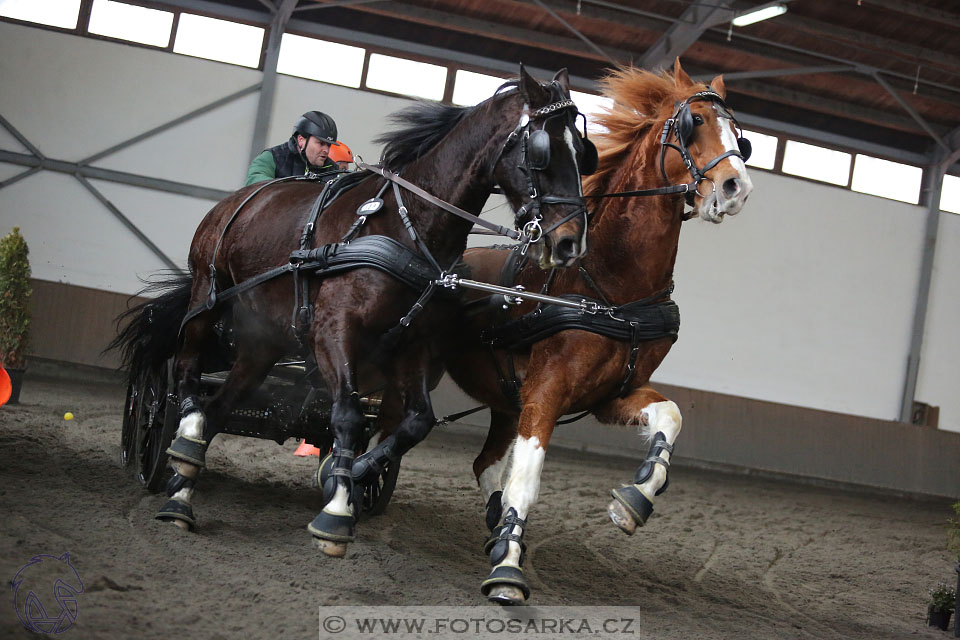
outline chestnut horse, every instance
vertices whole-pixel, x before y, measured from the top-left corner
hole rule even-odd
[[[461,257],[472,222],[441,209],[436,197],[475,216],[497,183],[518,214],[518,225],[544,225],[541,230],[551,264],[565,267],[583,254],[586,221],[578,163],[593,145],[579,136],[565,69],[543,86],[521,68],[520,79],[506,84],[491,98],[469,109],[422,102],[393,118],[406,128],[385,135],[384,170],[371,171],[353,189],[340,193],[313,223],[325,183],[299,180],[247,186],[216,205],[199,224],[189,254],[190,276],[176,289],[132,311],[132,321],[117,341],[135,365],[143,366],[172,355],[178,326],[182,325],[175,367],[181,417],[176,439],[169,450],[175,473],[166,490],[170,499],[156,516],[190,529],[195,523],[191,500],[208,444],[242,398],[256,388],[282,355],[299,352],[316,363],[316,386],[325,387],[332,397],[331,426],[334,435],[335,471],[325,491],[327,504],[308,528],[326,554],[341,557],[354,537],[354,496],[351,472],[365,423],[359,399],[358,366],[376,357],[375,367],[395,382],[404,414],[393,438],[394,451],[401,455],[412,433],[420,440],[435,423],[425,373],[428,359],[423,340],[456,306],[437,298],[426,304],[432,281]],[[259,283],[225,302],[223,290],[250,282],[269,271],[311,258],[322,265],[339,253],[362,247],[383,248],[385,238],[394,255],[406,255],[403,265],[419,264],[423,283],[419,289],[402,280],[399,268],[389,274],[375,268],[358,268],[317,276],[294,269]],[[214,340],[214,325],[230,307],[237,353],[225,383],[204,407],[198,399],[203,349]],[[385,347],[382,337],[393,328],[400,337]],[[541,162],[529,162],[536,146]]]
[[[453,379],[464,391],[491,408],[490,432],[473,468],[487,505],[487,525],[493,531],[487,547],[493,569],[481,589],[491,600],[512,604],[523,603],[530,594],[521,569],[524,551],[523,532],[537,497],[545,451],[560,416],[588,410],[604,423],[640,425],[651,440],[650,453],[631,484],[616,490],[608,511],[615,524],[629,535],[649,517],[655,496],[666,488],[668,462],[682,422],[677,405],[652,389],[648,380],[672,347],[679,321],[663,330],[663,337],[641,341],[614,339],[584,330],[564,330],[521,348],[491,348],[489,327],[533,310],[532,302],[502,312],[502,296],[478,314],[465,313],[443,349],[445,366]],[[692,174],[697,187],[692,214],[714,223],[739,212],[753,188],[744,163],[750,144],[735,134],[735,121],[723,101],[725,90],[721,76],[707,86],[693,83],[677,61],[672,74],[623,69],[606,78],[604,95],[613,98],[615,106],[598,120],[609,131],[599,137],[600,169],[583,183],[586,197],[688,182]],[[590,252],[577,268],[557,272],[549,284],[549,295],[593,299],[615,309],[634,301],[668,305],[684,209],[682,193],[643,197],[595,199],[589,231]],[[471,278],[496,283],[512,251],[494,248],[469,250],[464,257]],[[510,285],[521,284],[527,291],[542,291],[549,277],[536,266],[526,265]],[[519,405],[508,389],[512,371],[521,382]],[[486,331],[487,343],[479,337]]]

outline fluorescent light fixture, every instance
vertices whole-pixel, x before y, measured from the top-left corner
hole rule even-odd
[[[761,21],[776,17],[784,14],[787,10],[786,4],[780,3],[769,3],[759,6],[749,11],[740,14],[733,18],[732,22],[734,26],[741,27],[746,26]]]

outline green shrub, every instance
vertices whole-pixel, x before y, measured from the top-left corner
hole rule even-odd
[[[930,611],[936,613],[945,613],[954,611],[956,599],[956,592],[953,588],[943,583],[939,583],[936,587],[930,590],[931,599],[931,603],[929,607]]]
[[[947,549],[957,557],[960,562],[960,500],[952,505],[954,511],[955,517],[948,520],[949,527],[948,530],[948,536]]]
[[[14,227],[11,233],[0,239],[0,363],[6,368],[22,368],[25,363],[25,354],[29,340],[30,322],[29,299],[32,292],[30,286],[30,270],[27,244],[19,232],[19,227]]]

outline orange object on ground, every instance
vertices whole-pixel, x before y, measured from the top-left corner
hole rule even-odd
[[[0,407],[7,403],[12,393],[12,385],[8,374],[4,368],[0,366]]]
[[[303,457],[310,456],[320,456],[321,454],[320,449],[302,440],[300,444],[293,455]]]

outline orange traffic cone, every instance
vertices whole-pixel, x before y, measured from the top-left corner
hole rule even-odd
[[[0,366],[0,406],[4,406],[11,396],[12,390],[12,385],[9,376],[4,368]]]
[[[309,456],[320,456],[321,454],[320,449],[308,443],[304,440],[301,440],[300,444],[294,454],[296,456],[304,457]]]

